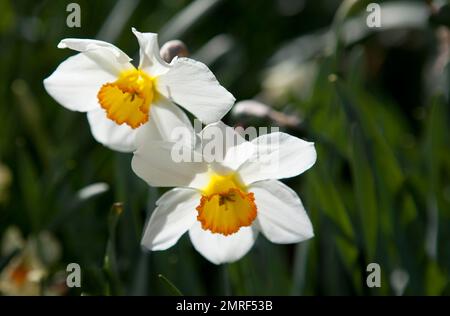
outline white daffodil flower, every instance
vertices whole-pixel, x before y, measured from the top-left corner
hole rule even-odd
[[[50,77],[44,80],[44,85],[48,93],[59,103],[70,110],[86,112],[93,136],[99,142],[115,150],[129,152],[134,150],[137,131],[148,122],[153,121],[158,130],[169,130],[180,123],[187,124],[188,119],[185,113],[171,102],[178,104],[193,114],[205,124],[219,121],[229,110],[236,99],[220,84],[205,64],[188,58],[174,58],[169,65],[160,56],[156,33],[141,33],[133,28],[132,30],[138,40],[140,48],[140,61],[138,69],[130,63],[131,59],[118,48],[108,42],[86,39],[64,39],[59,43],[58,48],[69,48],[81,53],[64,60]]]
[[[316,162],[316,153],[314,144],[281,132],[267,134],[258,137],[249,142],[243,138],[232,128],[218,121],[205,127],[199,136],[203,140],[202,145],[193,150],[189,143],[150,141],[145,137],[145,130],[137,136],[138,148],[133,157],[132,164],[134,172],[151,186],[166,187],[178,187],[167,192],[156,202],[156,206],[146,226],[141,245],[150,250],[164,250],[174,245],[185,232],[189,231],[189,235],[195,249],[210,261],[216,264],[237,261],[251,249],[260,231],[270,241],[276,243],[296,243],[313,237],[313,227],[298,195],[292,189],[276,179],[295,177],[308,169]],[[182,156],[189,158],[181,161],[177,155],[181,150],[190,153]],[[224,159],[214,160],[217,152],[221,152]],[[205,143],[205,139],[213,139],[209,142]]]

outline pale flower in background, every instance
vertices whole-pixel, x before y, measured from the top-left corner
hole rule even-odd
[[[314,84],[316,80],[318,72],[318,65],[314,62],[310,62],[302,64],[299,64],[291,60],[286,60],[272,66],[265,71],[263,76],[262,89],[261,95],[270,103],[285,103],[294,95],[301,100],[305,100],[309,99],[313,91]]]
[[[171,102],[180,105],[206,124],[220,120],[229,110],[236,100],[226,89],[222,87],[207,66],[202,63],[185,57],[174,58],[170,64],[161,59],[156,33],[141,33],[132,28],[133,32],[137,38],[140,46],[140,62],[137,69],[130,63],[131,59],[118,48],[108,42],[86,39],[64,39],[59,43],[58,48],[68,48],[81,52],[61,63],[52,75],[43,81],[48,93],[63,106],[74,111],[86,112],[93,136],[99,142],[115,150],[129,152],[135,150],[135,139],[137,131],[148,122],[152,122],[159,133],[151,137],[168,137],[173,125],[180,121],[187,125],[188,119],[185,113]]]
[[[311,238],[313,234],[313,229],[309,218],[297,194],[291,189],[277,179],[294,177],[310,168],[316,162],[316,152],[313,144],[284,133],[273,133],[260,136],[249,142],[236,133],[234,129],[221,122],[207,125],[200,135],[200,139],[206,139],[213,135],[219,136],[223,139],[213,138],[214,144],[224,144],[223,157],[220,161],[212,160],[207,148],[211,143],[203,144],[193,150],[188,140],[181,147],[194,157],[193,161],[174,162],[173,149],[180,148],[180,143],[148,141],[144,131],[138,135],[137,142],[138,148],[133,157],[132,166],[136,174],[152,186],[163,187],[178,187],[167,192],[156,202],[157,206],[147,224],[141,244],[149,250],[164,250],[174,245],[185,232],[189,231],[189,235],[195,249],[211,262],[219,264],[238,260],[250,250],[260,232],[273,243],[295,243]],[[235,139],[234,145],[229,143],[226,139]]]
[[[44,279],[48,276],[48,266],[60,259],[61,253],[60,243],[49,232],[42,232],[35,238],[24,240],[19,229],[15,227],[9,227],[5,232],[2,240],[1,249],[1,255],[5,257],[12,256],[10,260],[0,273],[0,294],[6,295],[21,296],[54,295],[62,295],[68,288],[56,287],[54,282],[49,282],[48,287],[44,287],[42,283]],[[38,247],[38,243],[46,246]]]
[[[5,295],[22,296],[37,296],[42,294],[41,289],[41,282],[46,275],[46,271],[36,255],[29,249],[25,249],[21,254],[11,260],[9,264],[4,269],[0,275],[0,293]]]

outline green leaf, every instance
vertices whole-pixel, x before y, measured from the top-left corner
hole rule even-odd
[[[354,236],[354,231],[345,206],[337,189],[333,184],[331,180],[328,176],[317,170],[313,170],[310,174],[309,178],[317,203],[326,216],[330,218],[342,232],[346,238],[353,240]],[[317,164],[316,169],[321,168]]]
[[[175,296],[183,296],[182,292],[169,280],[164,276],[164,275],[160,274],[158,276],[162,281],[168,288],[173,294]]]
[[[366,248],[367,256],[367,260],[372,263],[375,258],[378,228],[378,218],[377,201],[375,188],[374,175],[371,169],[368,155],[363,143],[362,136],[358,127],[353,127],[351,135],[351,165],[354,190],[358,207]]]
[[[428,264],[426,271],[425,278],[426,295],[430,295],[434,296],[437,295],[441,295],[445,288],[449,280],[447,274],[443,271],[441,269],[436,262],[432,261]]]
[[[108,282],[107,288],[105,290],[107,295],[120,295],[122,292],[117,264],[116,252],[115,248],[116,242],[116,230],[119,218],[123,211],[123,203],[114,203],[109,214],[108,219],[108,233],[109,235],[107,243],[106,252],[104,259],[103,269],[106,275]]]

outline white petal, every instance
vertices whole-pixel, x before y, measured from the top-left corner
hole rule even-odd
[[[62,49],[67,48],[77,51],[87,53],[94,53],[94,56],[101,56],[96,54],[102,51],[102,54],[109,54],[113,58],[102,60],[101,63],[111,63],[112,68],[115,68],[117,64],[125,64],[133,60],[126,54],[121,50],[117,47],[110,43],[98,40],[86,39],[68,38],[63,40],[58,44],[58,48]]]
[[[188,58],[176,58],[170,65],[170,70],[158,78],[157,85],[158,91],[193,114],[204,123],[208,124],[219,120],[229,111],[235,100],[232,94],[219,84],[216,78],[206,65]]]
[[[137,129],[135,142],[137,143],[137,142],[139,138],[146,139],[146,141],[159,141],[164,140],[164,138],[161,134],[158,128],[154,119],[152,119],[153,105],[150,109],[150,119],[144,124],[138,128]]]
[[[249,187],[249,191],[254,193],[257,210],[257,216],[256,221],[259,228],[266,238],[274,243],[295,243],[314,237],[312,225],[299,197],[291,188],[276,180],[268,180],[255,183]]]
[[[139,43],[140,49],[140,61],[139,68],[141,68],[148,72],[152,76],[158,76],[168,71],[169,69],[169,64],[164,61],[160,56],[160,51],[158,41],[158,35],[155,33],[142,33],[138,31],[134,28],[132,28],[132,31],[137,38]]]
[[[133,129],[126,124],[119,125],[107,118],[106,113],[103,109],[100,109],[88,112],[88,118],[94,138],[99,142],[112,149],[123,152],[133,152],[136,148],[136,139],[141,137],[141,142],[169,140],[172,135],[172,131],[176,131],[178,127],[188,131],[184,133],[190,136],[192,140],[193,129],[187,117],[183,111],[166,99],[164,100],[161,99],[159,103],[152,104],[150,108],[150,120],[139,128]]]
[[[233,128],[220,121],[216,123],[210,124],[203,129],[199,134],[202,146],[201,146],[204,159],[208,162],[213,162],[219,164],[213,164],[217,167],[223,166],[227,169],[235,170],[251,157],[255,150],[255,146],[251,143],[247,141]]]
[[[189,145],[193,144],[194,136],[194,130],[187,116],[180,108],[164,97],[161,97],[157,103],[151,105],[150,121],[154,123],[158,130],[162,140],[178,141],[180,134],[187,135],[183,140]],[[188,135],[190,139],[185,139]]]
[[[193,148],[185,145],[181,142],[157,141],[147,140],[143,133],[138,133],[139,136],[136,142],[137,148],[133,156],[132,163],[132,168],[134,172],[151,186],[162,187],[179,187],[202,188],[206,186],[209,180],[208,169],[207,163],[193,161],[201,161],[201,157],[191,149]]]
[[[201,223],[197,221],[189,231],[189,235],[194,248],[207,259],[211,262],[215,264],[230,263],[238,260],[248,253],[248,252],[252,247],[257,237],[257,231],[250,227],[242,227],[238,232],[228,236],[226,236],[219,234],[214,234],[201,228]]]
[[[69,58],[60,64],[53,74],[44,80],[44,86],[49,94],[59,103],[70,110],[84,112],[96,109],[100,107],[97,99],[97,95],[102,85],[106,83],[115,81],[121,70],[134,68],[129,62],[129,58],[115,46],[104,42],[91,40],[65,39],[57,47],[64,48],[68,48],[83,52]]]
[[[314,147],[314,143],[303,140],[285,133],[277,132],[260,136],[251,142],[256,146],[256,150],[252,157],[239,168],[239,172],[243,180],[247,185],[257,181],[269,179],[279,179],[297,176],[308,169],[313,166],[316,160],[316,152]]]
[[[157,207],[153,212],[147,225],[141,243],[141,245],[150,250],[164,250],[174,245],[183,234],[193,225],[196,220],[197,213],[196,208],[200,200],[200,195],[196,190],[176,188],[165,193],[157,202]]]
[[[135,141],[137,132],[141,128],[133,129],[126,124],[119,125],[113,121],[107,118],[105,110],[101,109],[88,112],[87,115],[93,137],[100,143],[114,150],[122,152],[133,152],[136,148]]]

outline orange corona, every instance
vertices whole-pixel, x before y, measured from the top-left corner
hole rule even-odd
[[[209,183],[202,191],[202,195],[199,206],[197,206],[198,215],[197,218],[201,223],[203,230],[209,230],[213,233],[219,233],[226,236],[237,232],[241,227],[250,226],[255,219],[257,214],[257,209],[253,192],[247,192],[247,188],[242,183],[236,174],[231,173],[226,175],[212,174]]]
[[[148,121],[149,117],[149,111],[151,103],[155,101],[157,94],[155,87],[156,83],[156,78],[151,77],[140,69],[132,69],[123,71],[115,82],[104,84],[100,89],[97,96],[101,106],[106,112],[108,118],[120,125],[125,123],[134,129]]]

